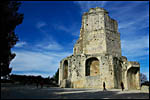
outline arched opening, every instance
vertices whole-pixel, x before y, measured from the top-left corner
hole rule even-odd
[[[127,79],[128,89],[136,89],[137,85],[137,77],[136,77],[138,73],[139,69],[140,68],[134,67],[132,67],[128,70],[127,75]]]
[[[68,77],[68,62],[69,61],[65,60],[63,66],[63,79],[67,79]]]
[[[86,71],[85,74],[87,76],[94,76],[99,75],[100,71],[99,64],[99,60],[95,57],[91,57],[93,58],[90,58],[86,60],[86,63],[85,68],[86,66],[85,71]]]

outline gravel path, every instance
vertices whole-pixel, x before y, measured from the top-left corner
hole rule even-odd
[[[40,88],[36,88],[36,86],[31,86],[13,85],[8,84],[2,85],[1,83],[1,99],[149,99],[149,92],[143,92],[139,90],[123,91],[122,91],[119,89],[115,89],[104,91],[103,91],[100,89],[78,89],[66,88],[52,87],[46,88],[48,87]]]

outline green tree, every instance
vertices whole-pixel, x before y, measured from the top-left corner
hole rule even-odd
[[[147,76],[145,74],[141,73],[140,74],[141,83],[143,83],[147,81],[148,81],[147,78]]]
[[[18,40],[19,40],[14,31],[15,31],[16,26],[22,23],[24,17],[22,16],[24,15],[17,12],[19,8],[21,3],[17,1],[9,1],[5,0],[7,1],[0,1],[0,23],[1,27],[0,34],[0,39],[1,43],[0,41],[2,47],[1,49],[2,51],[0,53],[1,56],[0,57],[1,76],[6,76],[10,74],[8,73],[11,73],[12,68],[9,67],[11,61],[16,55],[16,54],[11,52],[11,50]]]
[[[52,77],[57,83],[58,85],[59,75],[59,69],[58,67],[57,71],[53,77]]]

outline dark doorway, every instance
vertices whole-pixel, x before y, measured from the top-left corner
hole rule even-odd
[[[68,77],[68,62],[69,61],[65,60],[63,66],[63,79],[67,79]]]
[[[93,57],[86,60],[86,65],[85,72],[86,70],[85,75],[88,76],[94,76],[99,75],[100,71],[99,64],[99,60],[95,57]]]
[[[139,70],[139,68],[133,67],[132,67],[128,70],[127,75],[127,79],[128,85],[128,89],[136,89],[137,85],[137,80],[136,82],[137,78],[138,77],[136,77]]]

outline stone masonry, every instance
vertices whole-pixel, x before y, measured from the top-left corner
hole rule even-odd
[[[87,12],[83,14],[82,19],[82,25],[80,31],[80,36],[75,45],[73,49],[73,55],[69,56],[65,58],[60,61],[59,74],[59,83],[60,87],[67,88],[65,87],[72,88],[103,88],[103,82],[105,82],[106,86],[107,89],[116,88],[121,88],[120,85],[122,81],[124,84],[125,89],[140,89],[140,64],[137,62],[128,61],[126,57],[121,55],[121,47],[120,34],[118,31],[118,26],[117,21],[111,18],[106,10],[102,8],[96,7],[97,8],[92,8]]]

